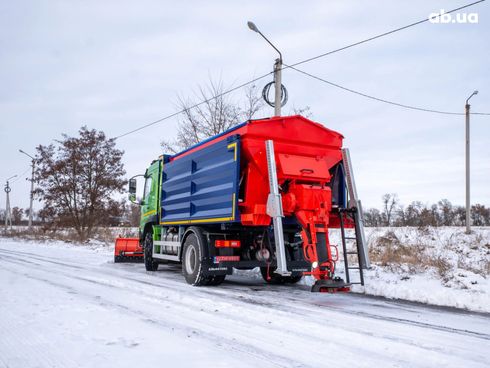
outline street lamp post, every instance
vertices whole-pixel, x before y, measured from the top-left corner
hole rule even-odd
[[[466,232],[467,234],[471,233],[470,218],[470,212],[471,208],[470,201],[470,106],[469,101],[473,96],[478,94],[478,91],[474,91],[466,100],[465,109],[465,132],[466,130],[465,139],[465,156],[466,178]]]
[[[12,229],[12,218],[10,204],[10,195],[11,189],[8,181],[14,178],[18,176],[17,175],[13,175],[6,180],[6,184],[4,190],[6,194],[6,199],[5,220],[5,231],[7,231],[9,224]]]
[[[264,36],[253,22],[249,21],[247,23],[249,28],[253,31],[261,35],[279,54],[279,58],[275,60],[274,69],[274,85],[275,89],[274,110],[274,116],[281,116],[282,91],[282,54],[276,46],[268,39]]]
[[[31,177],[31,183],[30,198],[29,217],[28,226],[28,230],[31,231],[32,229],[33,210],[33,206],[34,186],[34,182],[35,162],[35,158],[23,151],[23,150],[19,149],[19,152],[24,154],[30,158],[31,158],[31,164],[32,168]]]

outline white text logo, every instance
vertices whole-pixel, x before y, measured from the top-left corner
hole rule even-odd
[[[478,23],[478,13],[458,13],[452,14],[446,13],[444,9],[441,9],[439,13],[431,13],[429,16],[429,21],[432,23],[442,24],[455,23]]]

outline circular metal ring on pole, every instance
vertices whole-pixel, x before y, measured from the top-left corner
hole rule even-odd
[[[270,100],[269,95],[270,90],[271,88],[275,83],[276,82],[272,81],[267,84],[264,87],[262,91],[262,97],[269,106],[274,107],[275,107],[275,102]],[[286,88],[282,83],[281,85],[281,107],[286,105],[285,104],[287,103],[288,99],[288,93]]]
[[[11,192],[11,188],[9,186],[5,186],[4,191],[7,193]]]

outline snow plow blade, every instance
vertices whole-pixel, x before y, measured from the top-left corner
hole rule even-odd
[[[346,292],[350,291],[351,284],[345,282],[341,279],[334,280],[328,279],[330,280],[317,280],[311,289],[311,292],[322,292],[331,293],[342,292]]]
[[[143,262],[143,249],[140,244],[138,238],[117,238],[115,244],[114,263],[129,262]]]

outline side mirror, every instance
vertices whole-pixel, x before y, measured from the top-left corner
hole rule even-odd
[[[130,178],[128,183],[129,201],[135,204],[139,204],[139,203],[136,196],[137,188],[137,177],[144,177],[144,175],[136,175],[131,178]]]
[[[135,195],[136,194],[137,186],[137,180],[135,178],[131,178],[129,181],[129,192],[131,195]]]

